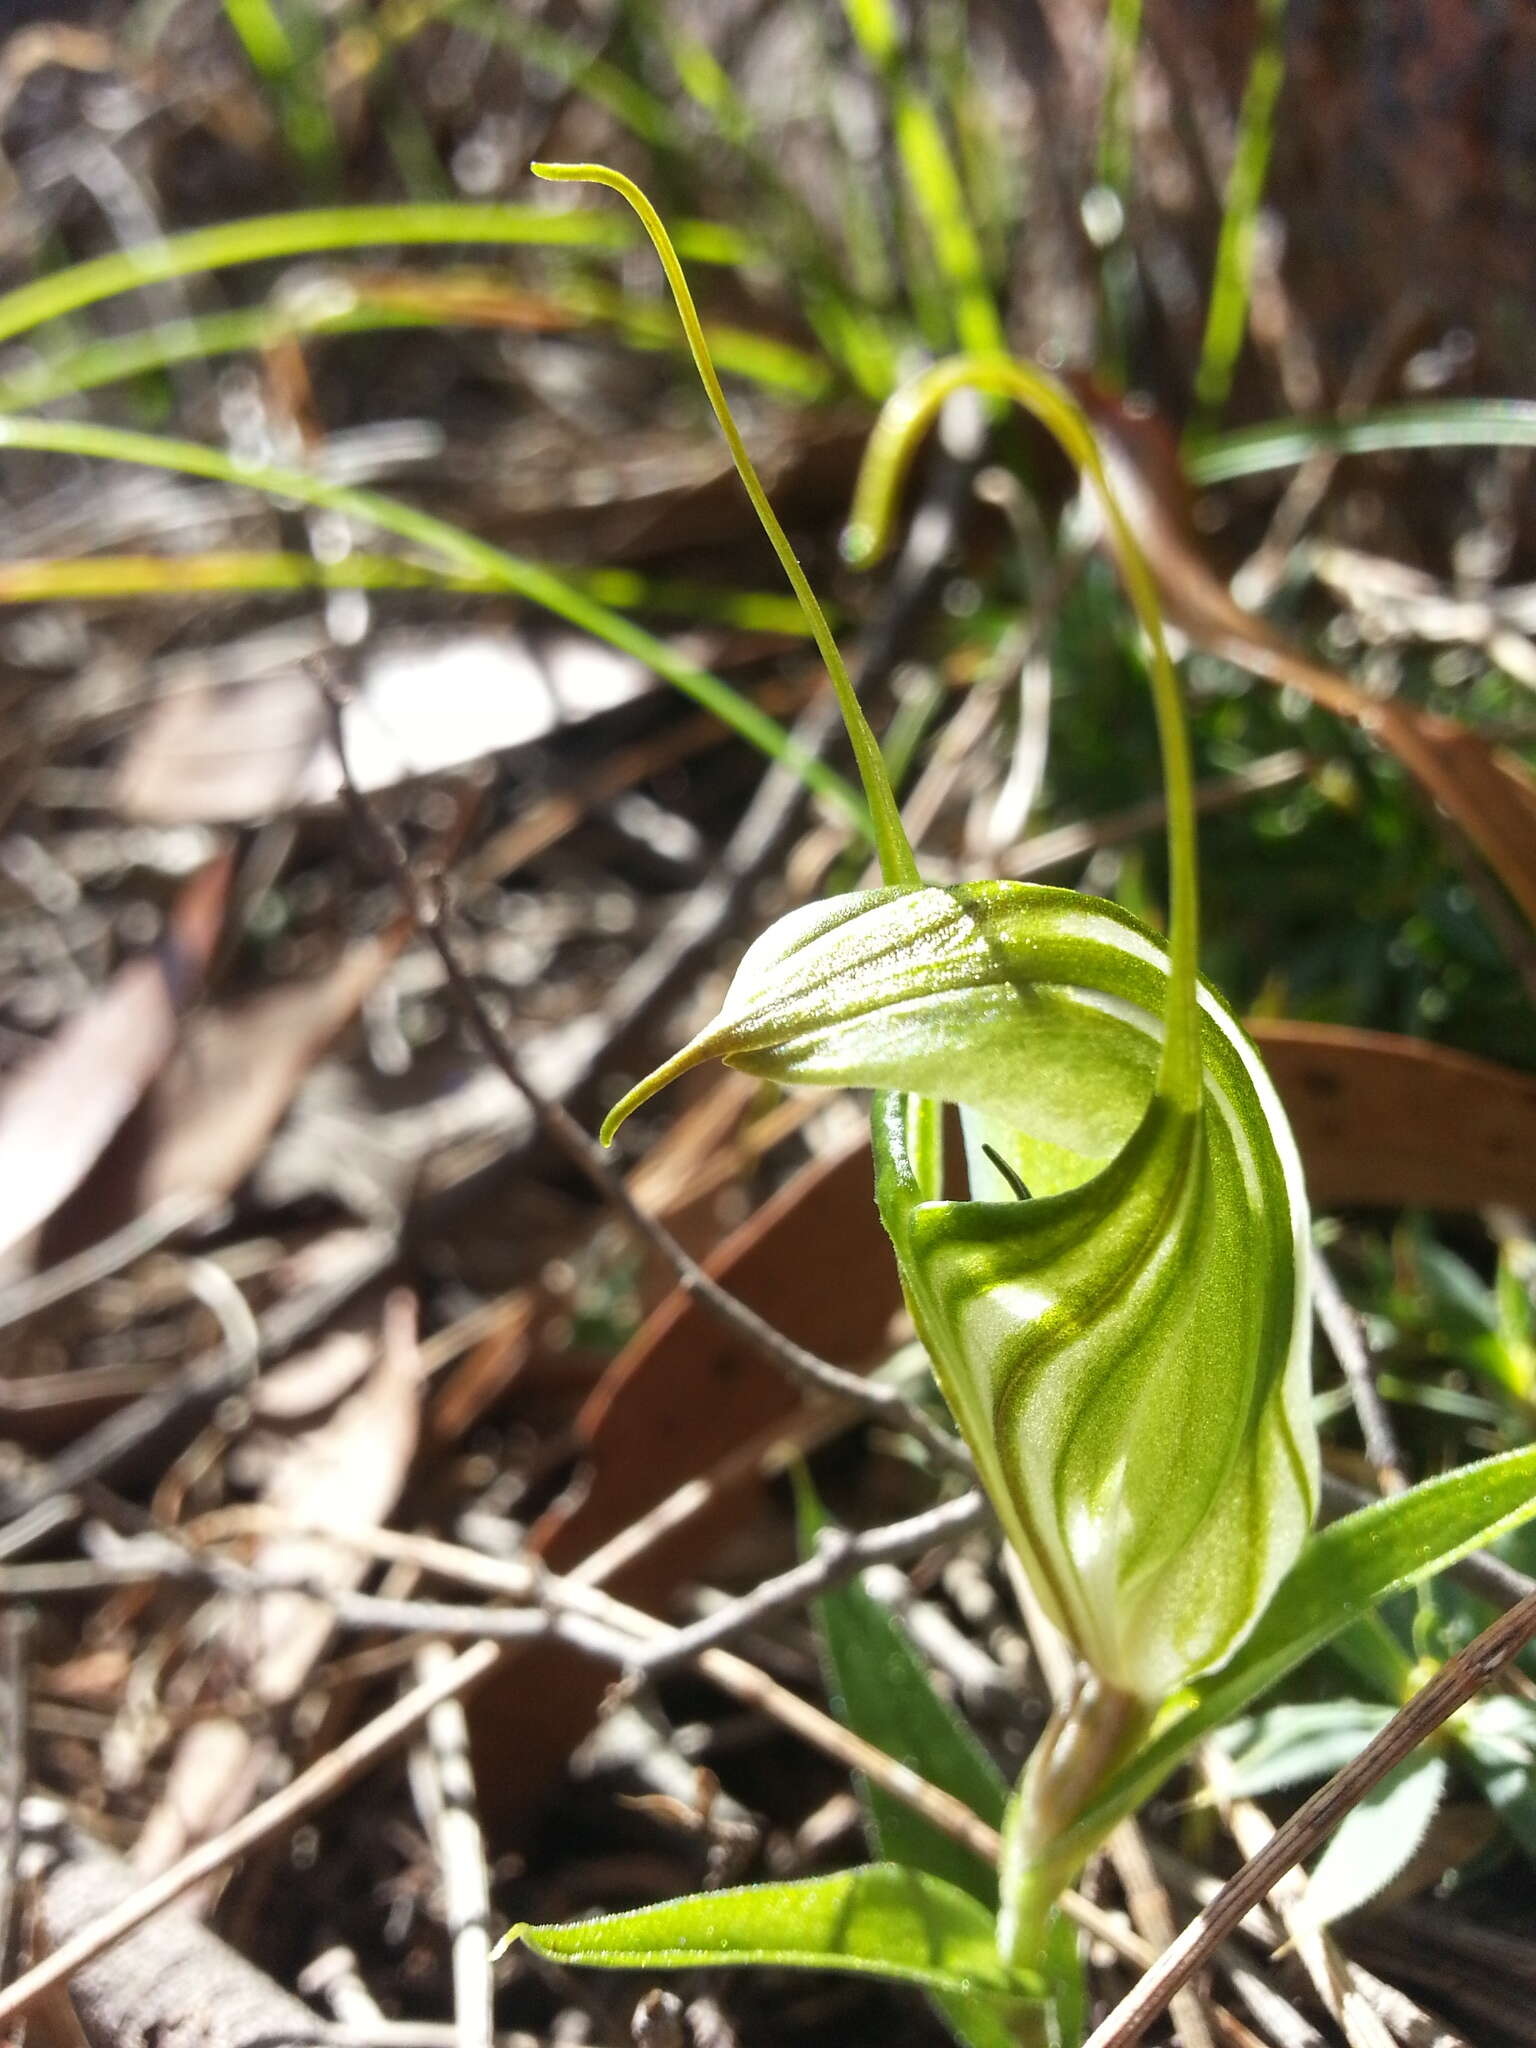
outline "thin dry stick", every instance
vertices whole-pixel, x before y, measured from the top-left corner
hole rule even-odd
[[[7,2021],[30,2009],[45,1992],[62,1983],[96,1956],[197,1885],[295,1822],[317,1805],[336,1794],[376,1760],[408,1737],[440,1700],[455,1697],[492,1671],[502,1654],[497,1644],[477,1643],[413,1689],[225,1831],[202,1844],[60,1946],[0,1992],[0,2021]]]
[[[639,1668],[650,1675],[754,1627],[777,1614],[797,1608],[872,1565],[893,1563],[955,1539],[982,1524],[989,1508],[981,1493],[972,1491],[902,1521],[858,1534],[830,1528],[822,1532],[814,1557],[765,1582],[691,1626],[675,1631],[665,1647],[639,1658]]]
[[[159,1246],[218,1207],[218,1199],[205,1193],[172,1193],[113,1233],[70,1258],[0,1290],[0,1330],[25,1319],[114,1274]]]
[[[1161,1951],[1173,1940],[1177,1931],[1170,1900],[1158,1877],[1141,1828],[1133,1818],[1120,1822],[1106,1845],[1135,1927]],[[1173,2012],[1181,2048],[1214,2048],[1213,2025],[1215,2014],[1208,2015],[1206,2000],[1195,1986],[1185,1985],[1173,1999]]]
[[[968,1471],[972,1464],[962,1444],[898,1392],[833,1365],[789,1339],[733,1295],[694,1260],[662,1222],[639,1204],[605,1151],[559,1101],[543,1095],[491,1014],[449,935],[441,902],[429,902],[405,852],[354,782],[344,749],[341,695],[334,676],[317,663],[316,673],[329,711],[332,739],[341,767],[343,801],[355,826],[393,879],[407,913],[439,957],[450,990],[481,1049],[527,1101],[543,1131],[583,1173],[606,1202],[670,1264],[682,1289],[697,1299],[799,1387],[841,1399],[918,1438],[940,1461]]]
[[[32,1616],[24,1611],[0,1616],[0,1830],[4,1834],[0,1853],[0,1983],[9,1975],[16,1938],[15,1908],[21,1834],[21,1805],[27,1786],[28,1683]]]
[[[1343,1954],[1327,1928],[1308,1927],[1306,1915],[1307,1878],[1300,1870],[1291,1870],[1273,1889],[1272,1904],[1323,2006],[1335,2020],[1351,2048],[1395,2048],[1393,2034],[1367,1994],[1356,1966]],[[1253,1802],[1237,1798],[1223,1803],[1223,1818],[1243,1855],[1257,1855],[1274,1835],[1274,1826]],[[1231,1767],[1219,1754],[1208,1763],[1207,1773],[1220,1800],[1222,1777]],[[1463,2042],[1451,2048],[1467,2048]]]
[[[1093,2034],[1085,2048],[1132,2048],[1185,1982],[1256,1902],[1266,1896],[1276,1880],[1322,1841],[1384,1776],[1441,1726],[1502,1670],[1536,1633],[1536,1596],[1534,1592],[1496,1621],[1459,1654],[1448,1662],[1347,1767],[1316,1792],[1279,1828],[1265,1848],[1242,1867]]]
[[[489,1878],[477,1809],[467,1721],[460,1699],[440,1700],[427,1717],[424,1740],[412,1754],[411,1779],[431,1835],[441,1871],[444,1911],[450,1939],[456,2048],[491,2048],[493,2029]],[[416,1670],[424,1678],[446,1667],[452,1657],[444,1644],[430,1644],[419,1653]]]
[[[1324,1255],[1314,1247],[1311,1258],[1314,1310],[1344,1375],[1364,1437],[1366,1452],[1375,1471],[1380,1492],[1385,1496],[1405,1490],[1409,1483],[1388,1410],[1378,1388],[1358,1316],[1343,1295]]]

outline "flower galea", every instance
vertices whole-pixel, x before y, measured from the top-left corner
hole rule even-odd
[[[878,1199],[918,1330],[1002,1524],[1043,1606],[1101,1684],[1154,1710],[1192,1676],[1225,1660],[1250,1628],[1298,1552],[1313,1516],[1318,1452],[1310,1408],[1306,1272],[1307,1211],[1295,1145],[1259,1056],[1217,994],[1199,987],[1197,1094],[1165,1078],[1170,963],[1162,942],[1116,906],[1069,891],[998,881],[863,891],[791,913],[749,948],[716,1021],[616,1108],[607,1132],[666,1080],[711,1057],[775,1082],[872,1087]],[[938,1199],[926,1102],[959,1105],[971,1199]]]

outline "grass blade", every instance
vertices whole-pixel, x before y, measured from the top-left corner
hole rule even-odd
[[[430,549],[454,566],[491,579],[495,587],[518,595],[643,662],[766,755],[792,769],[808,787],[831,801],[854,829],[867,837],[873,831],[861,800],[843,778],[797,746],[782,727],[719,678],[587,594],[557,572],[493,546],[455,526],[376,492],[334,485],[303,472],[241,462],[201,444],[84,423],[0,416],[0,446],[72,454],[169,470],[327,509]]]
[[[1373,409],[1347,420],[1282,420],[1194,439],[1183,460],[1190,481],[1200,487],[1210,487],[1302,464],[1314,454],[1325,452],[1343,455],[1495,446],[1536,447],[1536,401],[1522,399],[1470,398],[1436,400]]]
[[[261,216],[190,231],[71,265],[0,296],[0,344],[44,322],[146,285],[227,267],[365,247],[481,244],[621,251],[634,247],[637,234],[623,218],[584,209],[559,210],[506,204],[434,202],[323,208]],[[698,262],[735,265],[749,253],[735,232],[708,222],[683,222],[674,237],[680,252]]]
[[[1227,398],[1247,326],[1256,216],[1263,196],[1273,142],[1275,107],[1285,78],[1284,33],[1288,0],[1262,0],[1258,38],[1240,111],[1234,159],[1228,183],[1216,255],[1213,283],[1195,386],[1197,405],[1207,413],[1218,411]]]

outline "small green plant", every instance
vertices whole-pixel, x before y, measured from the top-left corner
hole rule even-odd
[[[603,1137],[672,1078],[714,1057],[777,1083],[870,1087],[878,1200],[917,1328],[1004,1533],[1040,1603],[1077,1653],[1081,1679],[1048,1725],[1007,1805],[992,1769],[850,1589],[825,1605],[828,1646],[848,1719],[877,1742],[898,1737],[932,1778],[1003,1828],[997,1874],[886,1802],[873,1813],[883,1861],[839,1875],[702,1895],[575,1925],[513,1930],[543,1955],[591,1965],[656,1968],[755,1962],[873,1972],[927,1988],[961,2040],[986,2047],[1071,2032],[1055,1904],[1089,1855],[1191,1749],[1379,1602],[1535,1512],[1536,1451],[1517,1450],[1383,1501],[1313,1535],[1318,1449],[1311,1402],[1307,1203],[1294,1140],[1257,1054],[1220,997],[1197,977],[1197,865],[1188,740],[1153,588],[1080,412],[1053,379],[997,353],[968,354],[930,370],[890,401],[874,433],[855,501],[849,553],[877,557],[912,453],[947,395],[964,384],[1023,405],[1053,433],[1099,496],[1149,648],[1167,797],[1172,904],[1167,942],[1114,905],[1061,889],[984,880],[939,889],[923,884],[880,754],[822,614],[740,443],[676,256],[654,209],[627,177],[599,166],[537,166],[541,176],[605,184],[630,202],[656,245],[720,428],[824,656],[865,787],[884,884],[793,911],[748,949],[716,1021],[614,1108]],[[942,1105],[959,1106],[970,1198],[945,1199]],[[870,1687],[860,1671],[877,1654],[888,1683]]]

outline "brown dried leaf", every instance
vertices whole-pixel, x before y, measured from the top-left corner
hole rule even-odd
[[[43,1051],[10,1077],[0,1097],[0,1256],[11,1250],[48,1219],[93,1168],[173,1051],[184,1012],[198,994],[221,927],[232,871],[232,857],[224,853],[206,866],[182,890],[161,943],[152,955],[124,966],[100,995],[68,1023]]]
[[[526,745],[631,700],[655,685],[646,666],[591,639],[573,634],[526,635],[486,630],[452,636],[393,636],[365,655],[359,688],[342,713],[348,760],[359,788],[371,792]],[[234,679],[205,677],[168,689],[135,731],[117,770],[113,801],[125,816],[160,823],[254,822],[296,808],[328,804],[340,794],[340,775],[319,690],[303,665],[303,650],[277,649],[267,672]]]
[[[1536,784],[1522,760],[1457,722],[1399,700],[1374,698],[1335,672],[1306,658],[1268,623],[1240,606],[1203,558],[1190,513],[1190,494],[1173,437],[1160,417],[1132,412],[1084,379],[1076,386],[1093,423],[1113,486],[1150,567],[1168,620],[1199,647],[1282,686],[1289,687],[1355,725],[1393,754],[1482,856],[1532,923],[1536,925]]]
[[[1473,1209],[1500,1202],[1523,1209],[1536,1208],[1536,1076],[1422,1041],[1345,1027],[1262,1019],[1249,1024],[1295,1128],[1313,1200],[1321,1206],[1370,1205]]]
[[[615,1360],[578,1418],[588,1455],[581,1483],[535,1527],[532,1540],[553,1567],[567,1570],[686,1483],[782,1419],[788,1427],[802,1405],[781,1374],[682,1290],[674,1289]],[[809,1163],[707,1261],[712,1272],[793,1339],[838,1362],[863,1366],[878,1356],[901,1298],[895,1267],[873,1203],[868,1143],[861,1137],[842,1150]],[[542,1647],[505,1663],[471,1702],[472,1727],[487,1768],[477,1772],[483,1798],[504,1819],[528,1812],[540,1799],[595,1713],[610,1674],[562,1650]],[[656,1611],[680,1579],[708,1571],[708,1557],[749,1510],[754,1489],[739,1483],[608,1583],[625,1599]]]
[[[408,934],[402,923],[386,936],[349,945],[328,972],[307,981],[204,1007],[187,1019],[176,1051],[71,1198],[61,1205],[46,1234],[49,1261],[68,1256],[176,1194],[227,1196],[250,1172],[310,1070],[379,982]]]

